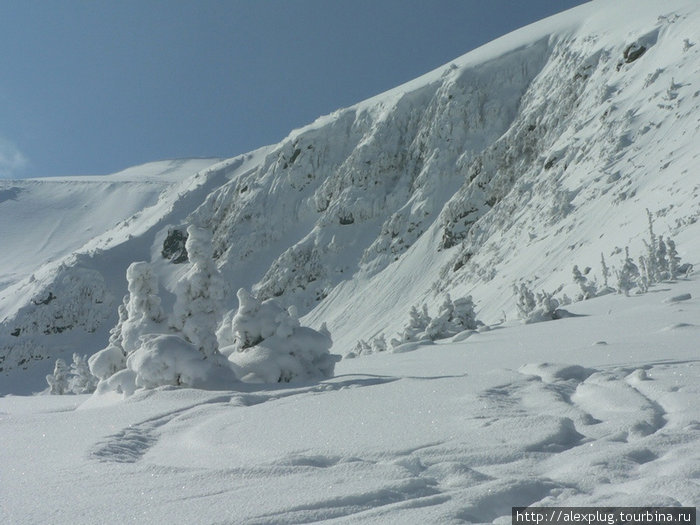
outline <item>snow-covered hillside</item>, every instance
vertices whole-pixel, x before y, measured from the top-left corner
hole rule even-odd
[[[488,323],[514,316],[513,284],[523,281],[538,289],[571,291],[571,266],[591,267],[599,282],[601,253],[612,267],[621,267],[625,245],[641,252],[648,208],[654,216],[657,234],[674,236],[685,261],[700,260],[696,221],[700,213],[697,178],[700,57],[699,14],[696,1],[649,2],[593,2],[509,34],[409,83],[294,131],[281,143],[208,168],[213,160],[149,165],[106,177],[1,182],[0,205],[3,257],[0,266],[0,366],[5,377],[0,391],[12,391],[19,380],[29,390],[39,389],[52,359],[78,351],[90,354],[102,347],[117,318],[116,308],[126,290],[125,269],[134,260],[152,261],[163,285],[166,303],[184,270],[163,245],[181,238],[188,225],[203,227],[213,234],[215,259],[229,286],[225,304],[235,308],[238,287],[250,288],[261,300],[274,297],[285,306],[294,305],[313,327],[327,322],[338,353],[347,354],[359,338],[390,337],[406,323],[410,306],[424,303],[435,312],[444,294],[474,297],[480,318]],[[18,368],[37,371],[13,378]],[[207,166],[195,177],[184,176]]]
[[[234,309],[238,287],[251,289],[260,300],[274,297],[284,306],[294,305],[306,324],[318,329],[325,321],[334,339],[334,353],[350,353],[358,340],[384,334],[388,340],[407,323],[410,306],[424,304],[435,313],[447,291],[454,298],[472,295],[480,319],[488,324],[515,317],[514,283],[574,296],[573,265],[594,268],[587,276],[601,281],[601,252],[613,269],[622,267],[625,245],[635,254],[642,252],[650,209],[657,234],[674,237],[684,262],[700,261],[697,167],[700,96],[700,10],[691,0],[600,2],[588,4],[509,34],[409,83],[295,130],[283,142],[209,167],[213,160],[151,165],[104,177],[0,182],[0,206],[3,255],[0,264],[0,392],[40,391],[55,358],[78,352],[90,355],[106,345],[109,331],[118,321],[117,307],[126,291],[125,269],[136,260],[150,261],[158,278],[164,307],[171,309],[178,281],[189,267],[178,259],[177,247],[190,224],[213,234],[215,257],[226,283],[224,303]]]
[[[444,342],[403,354],[385,353],[338,363],[334,379],[292,387],[237,385],[234,390],[216,392],[177,388],[143,391],[117,404],[105,405],[102,396],[7,396],[0,398],[0,520],[3,524],[186,523],[274,524],[311,522],[406,524],[510,523],[511,506],[634,506],[667,505],[699,506],[700,500],[700,362],[697,355],[700,330],[700,280],[694,279],[657,287],[650,293],[632,298],[614,294],[581,302],[569,308],[580,317],[528,325],[510,322],[500,328],[474,335],[462,343]]]

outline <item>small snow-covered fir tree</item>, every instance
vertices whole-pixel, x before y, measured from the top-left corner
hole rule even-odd
[[[239,289],[238,293],[239,307],[231,322],[234,343],[229,347],[221,349],[222,353],[227,356],[237,374],[243,381],[269,383],[313,380],[332,377],[335,364],[341,357],[331,354],[332,339],[325,325],[319,331],[300,325],[295,308],[285,309],[272,298],[261,302],[244,289]]]
[[[668,260],[669,278],[673,280],[678,278],[681,259],[677,252],[675,242],[671,239],[667,237],[666,241]]]
[[[453,316],[451,320],[451,329],[455,334],[467,330],[476,330],[479,326],[483,326],[483,323],[476,318],[475,305],[471,295],[467,295],[469,296],[461,297],[453,301]]]
[[[426,338],[425,332],[432,319],[428,314],[427,306],[424,302],[420,310],[414,305],[409,309],[409,321],[405,327],[398,333],[396,338],[391,338],[391,346],[394,347],[407,342],[411,342]]]
[[[353,350],[345,356],[349,358],[352,358],[373,353],[372,350],[372,346],[367,341],[363,339],[359,339],[356,344]]]
[[[120,370],[125,369],[127,357],[139,348],[142,335],[164,332],[165,328],[162,324],[164,317],[158,292],[158,282],[150,264],[143,262],[134,262],[127,269],[126,275],[129,294],[125,296],[122,304],[119,308],[119,320],[117,324],[110,332],[110,338],[107,347],[101,350],[89,358],[88,362],[91,373],[101,380],[107,379]]]
[[[601,262],[603,281],[604,288],[606,289],[610,286],[609,285],[610,270],[606,263],[605,258],[603,253],[601,251]]]
[[[635,288],[640,276],[639,270],[632,260],[629,254],[629,248],[625,246],[625,257],[622,268],[617,271],[617,285],[618,293],[623,293],[628,296],[631,289]]]
[[[387,342],[383,333],[372,338],[369,342],[363,339],[359,339],[352,351],[345,355],[346,358],[354,358],[363,355],[367,355],[387,351]]]
[[[553,293],[542,291],[535,294],[529,289],[525,283],[520,283],[520,285],[514,286],[514,290],[516,297],[516,306],[521,320],[526,324],[559,319],[571,316],[569,312],[560,308],[564,302],[556,298]]]
[[[651,283],[653,282],[652,267],[649,262],[649,259],[643,256],[639,256],[639,276],[636,281],[637,286],[639,290],[639,293],[646,293],[648,290]]]
[[[670,279],[668,255],[665,242],[663,236],[659,235],[656,250],[656,258],[657,270],[659,281],[666,280]]]
[[[213,258],[212,239],[209,230],[191,225],[187,230],[188,237],[185,245],[191,265],[190,269],[178,283],[175,290],[176,298],[173,310],[172,323],[174,328],[182,333],[186,340],[194,344],[205,357],[215,354],[218,349],[217,328],[222,317],[222,305],[224,294],[224,282]]]
[[[87,358],[76,353],[73,353],[73,361],[70,367],[68,385],[68,389],[75,394],[86,394],[91,393],[95,390],[98,380],[90,371],[88,364]]]
[[[425,336],[431,340],[435,340],[447,337],[450,327],[450,322],[453,317],[454,311],[454,305],[449,294],[446,294],[442,303],[439,308],[437,316],[432,318],[425,330]]]
[[[158,281],[156,276],[153,272],[150,264],[145,262],[134,262],[127,269],[126,275],[128,283],[129,299],[126,305],[127,317],[121,328],[122,346],[127,356],[137,349],[140,345],[140,337],[145,334],[161,332],[165,328],[160,326],[165,317],[161,307],[161,300],[158,294]]]
[[[60,358],[56,360],[53,373],[46,376],[46,380],[49,386],[48,393],[58,395],[63,395],[69,391],[69,370],[65,361]]]
[[[452,301],[450,294],[446,294],[436,317],[432,318],[425,330],[425,336],[432,340],[442,339],[453,336],[463,331],[476,329],[480,323],[477,321],[472,298],[468,296]]]
[[[596,296],[597,291],[597,287],[595,283],[588,280],[586,276],[590,270],[590,268],[586,268],[582,274],[577,265],[574,265],[572,272],[574,281],[580,288],[581,292],[577,298],[577,300],[586,300]]]
[[[371,341],[371,348],[373,353],[383,352],[387,350],[387,345],[385,337],[383,333],[374,337]]]
[[[516,297],[516,306],[520,319],[526,320],[535,309],[537,304],[534,293],[529,289],[525,283],[521,283],[518,285],[514,285],[514,293]]]

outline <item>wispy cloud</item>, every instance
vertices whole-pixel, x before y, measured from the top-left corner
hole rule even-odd
[[[4,138],[0,137],[0,178],[13,178],[18,177],[20,173],[28,164],[28,159],[17,147],[14,143]]]

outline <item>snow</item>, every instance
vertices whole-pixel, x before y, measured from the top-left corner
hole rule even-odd
[[[669,304],[665,299],[700,292],[700,281],[694,279],[656,288],[642,296],[610,295],[571,305],[578,317],[530,325],[509,323],[459,343],[439,342],[405,354],[382,353],[337,363],[335,378],[289,388],[248,385],[216,392],[169,387],[137,392],[125,401],[107,405],[86,396],[2,397],[0,401],[3,446],[0,451],[1,505],[3,523],[93,523],[96,515],[105,522],[287,523],[332,520],[357,523],[406,523],[509,522],[511,505],[697,505],[700,500],[700,419],[697,347],[700,304],[694,299]],[[683,329],[667,328],[685,322]]]
[[[700,360],[696,357],[700,325],[700,280],[689,265],[700,267],[700,187],[696,181],[700,101],[700,11],[695,0],[597,0],[507,35],[409,83],[296,130],[280,143],[228,160],[163,161],[100,177],[0,181],[0,237],[4,256],[0,260],[0,523],[291,523],[321,521],[341,523],[509,523],[511,506],[696,505],[700,502]],[[57,359],[68,360],[85,354],[100,382],[95,395],[17,395],[46,390]],[[191,259],[177,262],[163,255],[164,242],[176,230]],[[58,365],[54,391],[63,389],[67,366]],[[470,322],[455,321],[453,306],[462,306]],[[388,351],[386,342],[397,333],[404,342]]]

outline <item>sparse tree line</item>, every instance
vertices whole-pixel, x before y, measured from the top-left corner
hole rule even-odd
[[[437,314],[433,317],[429,315],[427,306],[424,302],[421,308],[412,306],[409,312],[409,320],[402,330],[397,333],[395,337],[391,339],[389,344],[392,350],[397,351],[403,344],[423,341],[428,342],[448,338],[467,331],[473,331],[484,324],[476,318],[475,306],[471,296],[461,297],[453,301],[450,294],[446,294],[438,310]],[[353,350],[344,357],[353,358],[362,355],[386,351],[389,347],[383,332],[369,341],[360,339]]]
[[[513,285],[516,311],[524,324],[561,319],[572,315],[562,307],[572,303],[616,292],[628,296],[633,292],[646,293],[653,284],[674,280],[692,272],[692,264],[682,264],[674,241],[670,237],[657,236],[654,231],[652,214],[647,209],[648,223],[648,239],[644,240],[645,250],[635,263],[629,253],[629,248],[625,247],[621,267],[610,269],[602,252],[600,261],[602,282],[590,277],[592,268],[586,267],[582,272],[576,264],[572,270],[573,280],[580,292],[572,299],[566,295],[558,296],[564,285],[552,292],[534,291],[524,282]],[[402,330],[387,344],[385,335],[381,333],[368,341],[363,339],[358,340],[355,347],[345,357],[350,358],[396,349],[406,343],[423,341],[428,342],[453,337],[462,331],[475,330],[484,324],[476,318],[473,301],[470,295],[453,301],[447,293],[436,317],[430,317],[426,303],[420,307],[412,306],[409,312],[409,320]]]
[[[674,241],[670,238],[656,235],[653,228],[653,218],[651,212],[647,209],[648,225],[648,239],[644,240],[644,251],[637,259],[637,264],[630,255],[629,247],[624,247],[624,257],[620,267],[611,269],[607,264],[603,253],[600,259],[602,282],[589,278],[591,268],[587,267],[582,272],[576,264],[572,270],[572,278],[580,289],[574,301],[580,301],[612,293],[618,293],[628,296],[633,292],[640,294],[646,293],[652,285],[677,279],[692,272],[693,266],[688,263],[682,264]],[[528,323],[557,319],[568,316],[568,312],[559,308],[573,301],[565,295],[560,298],[554,296],[561,290],[550,293],[544,291],[534,292],[524,283],[520,283],[514,286],[518,313],[523,322]]]

